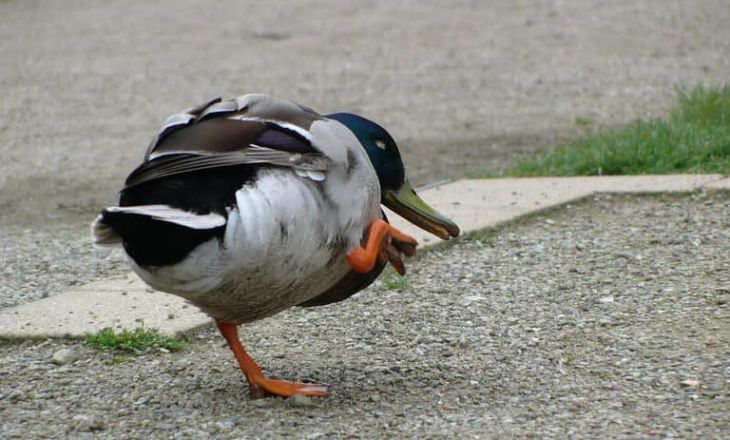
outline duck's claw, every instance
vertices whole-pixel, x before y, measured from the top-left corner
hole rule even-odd
[[[394,246],[398,249],[399,252],[404,254],[410,257],[414,256],[416,253],[416,248],[417,244],[415,244],[408,242],[398,241],[394,239],[392,241]]]
[[[402,259],[402,255],[400,250],[394,242],[384,244],[384,248],[383,250],[386,255],[387,260],[401,276],[405,275],[406,269]]]

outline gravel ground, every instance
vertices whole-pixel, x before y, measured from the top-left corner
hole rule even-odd
[[[128,273],[129,269],[121,249],[101,251],[92,247],[89,233],[89,224],[60,223],[53,229],[38,229],[19,226],[7,226],[2,232],[8,234],[0,251],[0,308],[33,301],[63,292],[72,286],[84,284],[118,274]],[[39,254],[38,249],[44,249]]]
[[[211,327],[201,330],[182,353],[149,353],[109,366],[110,357],[73,341],[18,342],[0,344],[0,416],[3,438],[309,438],[486,438],[490,437],[599,438],[726,438],[730,429],[730,282],[730,192],[675,196],[601,196],[587,202],[569,205],[437,251],[428,252],[409,265],[410,287],[401,292],[387,289],[383,281],[342,304],[313,310],[295,309],[241,329],[242,340],[267,371],[286,378],[307,378],[332,384],[332,395],[326,399],[248,400],[246,383],[223,341]]]

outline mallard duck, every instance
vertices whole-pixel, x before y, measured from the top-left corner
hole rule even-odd
[[[405,270],[401,256],[414,254],[417,244],[413,238],[391,226],[381,208],[381,203],[420,227],[445,240],[460,234],[457,225],[422,202],[407,181],[397,144],[385,129],[364,117],[348,113],[322,115],[302,105],[261,94],[250,94],[231,100],[216,99],[168,118],[160,132],[154,137],[140,165],[128,175],[117,206],[105,208],[92,224],[93,241],[99,245],[122,244],[132,269],[152,288],[180,296],[211,316],[233,352],[249,384],[252,397],[305,395],[324,396],[328,390],[325,385],[269,379],[243,348],[239,340],[237,325],[265,318],[293,306],[318,306],[342,300],[370,285],[389,261],[402,274]]]

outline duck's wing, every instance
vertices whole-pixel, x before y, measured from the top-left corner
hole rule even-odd
[[[164,177],[214,168],[250,164],[268,164],[274,166],[289,167],[304,173],[321,173],[327,169],[329,158],[314,146],[309,128],[312,123],[323,118],[312,110],[289,101],[276,100],[265,95],[246,95],[238,99],[223,101],[219,98],[170,117],[148,148],[144,162],[129,175],[125,183],[127,188]]]

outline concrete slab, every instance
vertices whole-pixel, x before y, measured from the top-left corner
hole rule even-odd
[[[722,181],[723,175],[666,175],[660,176],[650,175],[644,176],[561,177],[555,178],[517,178],[461,180],[431,188],[421,193],[422,198],[438,210],[453,219],[461,227],[463,232],[470,232],[494,226],[502,222],[581,198],[594,193],[642,193],[685,192]],[[412,235],[423,245],[435,244],[439,239],[419,229],[388,210],[388,217],[398,227]]]
[[[143,325],[172,335],[191,330],[210,321],[208,317],[173,295],[153,291],[132,274],[125,277],[112,278],[76,287],[64,293],[38,301],[0,311],[0,338],[77,337],[106,327],[119,328],[135,328]],[[600,192],[635,193],[685,192],[703,188],[730,189],[730,180],[720,175],[675,175],[671,176],[627,176],[462,180],[427,189],[420,193],[423,199],[458,223],[465,233],[487,228],[512,219]],[[389,216],[394,224],[413,235],[425,246],[436,243],[440,240],[429,235],[390,212]]]
[[[141,326],[158,329],[169,335],[175,335],[210,322],[210,318],[177,296],[154,291],[143,283],[135,274],[131,273],[127,276],[107,279],[73,288],[66,292],[37,301],[3,310],[0,314],[0,337],[5,338],[76,337],[108,327],[116,329],[133,329]]]
[[[704,185],[707,189],[718,190],[730,190],[730,178],[726,177],[708,183],[708,184]]]

